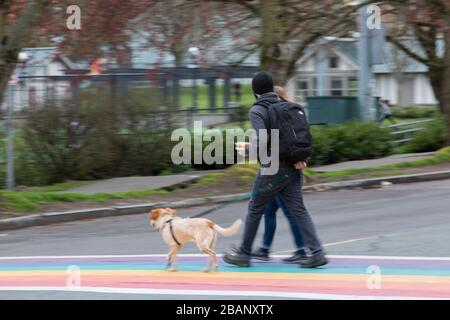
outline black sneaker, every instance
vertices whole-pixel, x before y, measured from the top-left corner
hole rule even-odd
[[[231,251],[223,256],[223,259],[226,263],[234,265],[241,267],[250,267],[250,256],[246,254],[244,254],[237,250],[231,250]]]
[[[320,251],[316,253],[301,259],[298,262],[302,268],[316,268],[327,264],[328,262],[324,252]]]
[[[300,261],[301,261],[308,258],[306,252],[302,250],[294,253],[292,256],[282,259],[282,262],[287,263],[300,263]]]
[[[251,253],[252,258],[259,260],[265,261],[269,261],[270,259],[269,254],[269,250],[264,248],[260,248]]]

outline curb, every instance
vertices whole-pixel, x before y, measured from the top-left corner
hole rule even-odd
[[[153,208],[164,207],[178,208],[198,206],[210,204],[215,204],[238,201],[240,200],[244,201],[250,199],[250,193],[244,193],[240,194],[236,194],[203,198],[195,198],[171,202],[166,202],[148,203],[124,206],[116,206],[112,207],[78,210],[27,215],[28,216],[4,219],[0,220],[0,231],[17,229],[54,224],[81,220],[88,219],[95,219],[99,218],[139,214],[146,212],[150,212]]]
[[[235,194],[202,198],[194,198],[172,202],[147,203],[132,205],[70,211],[28,215],[23,217],[11,218],[0,220],[0,231],[17,229],[88,219],[94,219],[98,218],[140,214],[151,211],[153,208],[162,207],[180,208],[223,203],[244,201],[250,199],[251,193]],[[315,192],[346,189],[354,189],[382,187],[384,183],[400,184],[450,179],[450,170],[436,172],[397,176],[385,177],[318,184],[304,187],[302,191],[309,192]]]
[[[321,191],[336,190],[345,189],[364,188],[381,187],[384,183],[399,184],[422,182],[439,180],[450,179],[450,170],[445,171],[439,171],[435,172],[425,173],[406,175],[392,176],[376,178],[365,179],[344,181],[318,184],[310,186],[306,186],[302,189],[305,191]]]

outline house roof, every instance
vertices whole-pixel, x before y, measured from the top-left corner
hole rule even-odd
[[[373,69],[374,73],[392,73],[396,72],[413,73],[424,73],[428,71],[428,67],[407,55],[406,53],[395,46],[394,44],[387,42],[384,48],[384,53],[385,63],[380,65],[375,65]],[[404,38],[399,41],[404,45],[415,53],[421,56],[426,56],[424,50],[416,39],[410,38]],[[444,43],[443,38],[438,38],[436,41],[436,47],[437,55],[441,57],[444,55]]]

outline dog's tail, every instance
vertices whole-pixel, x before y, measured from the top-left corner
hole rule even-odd
[[[226,228],[221,228],[219,225],[215,224],[214,229],[222,235],[226,237],[229,237],[235,235],[238,231],[241,225],[242,225],[242,221],[241,219],[237,219],[230,227]]]

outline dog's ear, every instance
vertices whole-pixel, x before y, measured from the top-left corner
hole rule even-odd
[[[171,208],[165,208],[165,210],[169,213],[174,216],[176,215],[176,210],[175,210]]]
[[[150,212],[149,216],[150,220],[157,220],[159,218],[161,211],[161,209],[157,208],[158,209],[154,209]]]

